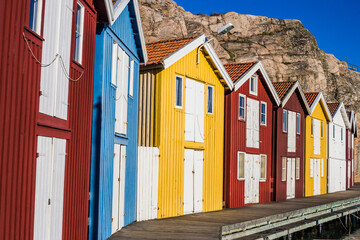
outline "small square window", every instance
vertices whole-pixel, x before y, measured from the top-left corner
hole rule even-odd
[[[245,120],[246,110],[246,97],[243,95],[239,94],[239,108],[238,119],[241,120]]]
[[[262,180],[266,180],[266,162],[267,156],[265,155],[261,155],[260,158],[261,158],[260,165],[260,179]]]
[[[29,24],[29,28],[35,32],[40,35],[41,29],[42,3],[44,1],[40,0],[30,0],[30,13]]]
[[[288,118],[287,114],[287,110],[283,110],[283,132],[287,132],[287,116]]]
[[[178,108],[182,108],[182,99],[183,83],[183,78],[178,76],[176,76],[176,87],[175,92],[176,90],[175,97],[175,106]]]
[[[76,16],[76,20],[75,39],[75,52],[74,59],[79,63],[83,62],[82,61],[82,57],[83,39],[83,35],[84,15],[84,6],[79,2],[77,2]]]
[[[238,153],[238,172],[237,176],[238,180],[240,180],[244,179],[244,167],[245,157],[245,153],[239,152]]]
[[[282,181],[286,181],[286,157],[282,157]]]
[[[260,124],[266,126],[267,108],[266,109],[267,105],[265,102],[261,102],[261,109],[260,120]]]
[[[300,113],[297,113],[297,123],[296,121],[297,125],[297,134],[300,134],[301,128],[301,117]]]
[[[213,86],[208,86],[207,99],[207,113],[213,113],[213,94],[214,96],[213,89],[214,89]]]
[[[253,75],[252,77],[251,75],[249,86],[250,84],[249,88],[250,86],[250,94],[257,95],[258,93],[258,77],[257,75]]]

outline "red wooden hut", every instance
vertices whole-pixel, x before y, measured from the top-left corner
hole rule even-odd
[[[280,106],[274,112],[273,137],[274,137],[273,148],[272,178],[274,182],[274,189],[272,199],[278,201],[294,198],[303,197],[303,171],[305,128],[305,116],[309,114],[310,110],[303,91],[298,81],[274,82],[273,84],[281,101]]]
[[[252,204],[269,202],[271,194],[270,178],[271,174],[272,150],[273,109],[280,105],[280,100],[261,62],[251,62],[253,63],[230,64],[225,67],[234,83],[234,90],[226,93],[225,102],[225,140],[224,163],[224,195],[225,207],[230,208],[234,208]]]
[[[92,0],[18,0],[16,1],[0,1],[0,24],[1,28],[0,43],[1,70],[0,93],[0,110],[2,115],[0,122],[0,239],[87,239],[91,132],[94,57],[96,28],[96,11]]]

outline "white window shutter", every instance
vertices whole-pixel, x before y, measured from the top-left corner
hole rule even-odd
[[[52,206],[51,213],[51,232],[50,239],[58,240],[62,240],[62,233],[63,211],[64,184],[65,178],[65,171],[66,149],[66,140],[62,139],[54,138],[53,141],[54,150],[53,163],[52,189],[52,193],[51,206]]]
[[[194,81],[195,85],[195,100],[193,103],[195,106],[195,142],[204,142],[204,108],[205,104],[204,97],[205,97],[204,90],[204,84],[196,81]]]
[[[252,112],[253,112],[252,108],[251,99],[248,98],[246,103],[247,105],[246,109],[247,113],[246,124],[246,146],[248,147],[252,147],[253,145],[253,130],[252,132],[253,126],[253,117],[254,117]]]
[[[70,74],[70,64],[71,42],[72,31],[73,4],[73,0],[61,0],[61,16],[59,36],[59,53],[61,56],[64,63],[65,70],[67,74]],[[68,106],[69,79],[64,73],[59,65],[57,73],[56,99],[55,108],[55,116],[62,119],[67,120]]]
[[[123,68],[122,73],[123,71],[123,76],[121,80],[122,82],[122,89],[121,87],[122,96],[119,101],[120,101],[121,105],[121,126],[120,133],[126,135],[127,133],[127,128],[128,120],[127,122],[128,93],[129,72],[129,56],[123,51],[122,50],[123,58]]]
[[[260,119],[259,117],[260,113],[259,108],[259,101],[253,101],[254,116],[253,129],[253,147],[255,148],[259,148],[259,123]]]
[[[188,141],[195,141],[195,120],[196,122],[195,115],[195,90],[196,92],[194,81],[189,79],[186,79],[185,92],[185,140]]]
[[[36,161],[36,175],[35,198],[34,221],[34,232],[33,239],[49,239],[50,233],[51,206],[48,204],[49,198],[51,202],[51,181],[52,159],[52,138],[39,136],[37,144],[37,151],[39,155]]]
[[[117,133],[121,133],[121,129],[122,117],[121,113],[122,109],[121,101],[122,95],[122,89],[121,80],[123,76],[122,71],[123,60],[122,49],[118,46],[120,45],[116,44],[117,51],[116,68],[116,83],[117,89],[116,87],[115,102],[115,132]]]
[[[113,42],[112,49],[112,61],[111,78],[111,83],[114,85],[116,85],[117,73],[117,69],[118,53],[118,46],[117,44]]]

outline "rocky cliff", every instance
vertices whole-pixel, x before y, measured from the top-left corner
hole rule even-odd
[[[140,8],[145,37],[147,42],[197,35],[205,33],[209,38],[215,35],[218,29],[230,21],[235,27],[230,33],[216,38],[212,44],[223,63],[254,61],[261,60],[270,78],[274,81],[299,80],[303,87],[304,91],[323,91],[328,101],[343,101],[348,110],[355,110],[359,116],[358,127],[360,122],[360,73],[348,69],[346,62],[341,61],[331,54],[326,54],[323,50],[319,49],[315,38],[302,24],[299,20],[284,19],[276,19],[267,17],[248,15],[231,12],[224,14],[213,13],[209,16],[200,14],[196,15],[186,11],[171,0],[140,0]],[[360,179],[360,147],[357,143],[356,154],[357,160],[355,164],[359,181]]]

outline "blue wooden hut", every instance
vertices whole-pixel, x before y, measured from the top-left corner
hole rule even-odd
[[[137,161],[138,110],[139,64],[147,61],[147,57],[140,16],[137,0],[100,0],[96,2],[98,11],[94,75],[93,114],[90,185],[89,228],[89,239],[106,239],[124,226],[136,220]]]

